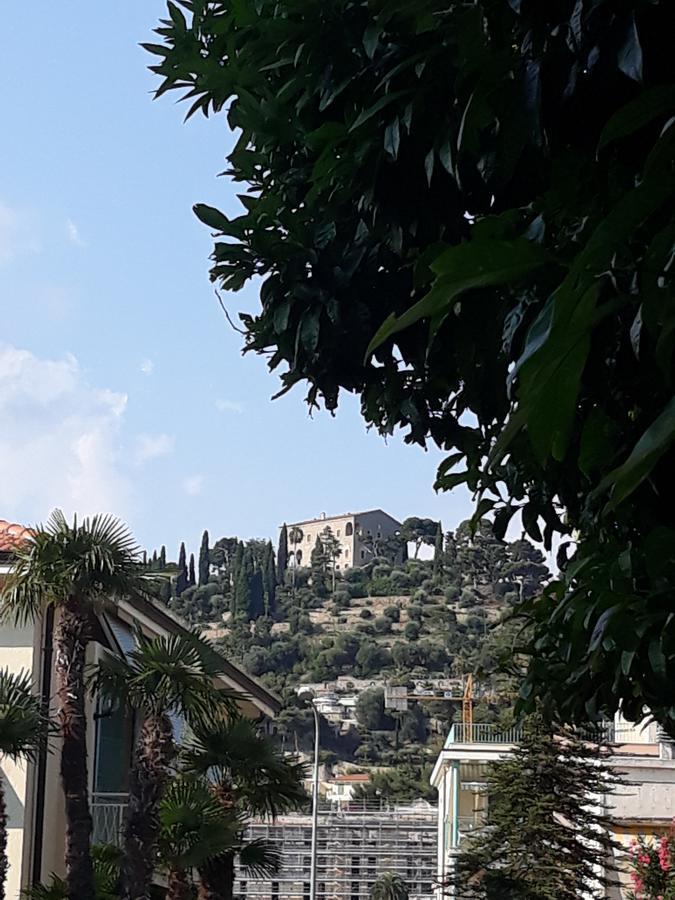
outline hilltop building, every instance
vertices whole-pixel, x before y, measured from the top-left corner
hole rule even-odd
[[[63,795],[59,775],[60,749],[57,739],[50,742],[50,752],[41,753],[35,762],[25,763],[0,756],[0,776],[4,783],[8,817],[7,825],[9,870],[6,885],[6,900],[19,900],[20,892],[54,873],[64,875],[64,846],[66,827]],[[138,714],[123,707],[112,707],[90,698],[86,705],[91,813],[93,820],[93,842],[98,843],[119,843],[128,796],[128,783]],[[109,654],[125,655],[135,646],[134,625],[149,637],[187,633],[187,627],[162,604],[140,599],[122,599],[111,609],[95,611],[87,663],[92,664]],[[53,638],[55,615],[54,610],[49,610],[38,621],[27,625],[0,624],[0,660],[2,667],[14,673],[30,672],[35,690],[55,714]],[[216,679],[217,686],[237,694],[240,713],[256,721],[269,720],[275,716],[281,706],[278,698],[235,665],[223,657],[220,675]],[[0,520],[0,584],[10,570],[15,549],[30,534],[20,526]],[[174,727],[178,734],[183,724],[175,718]]]
[[[289,559],[298,567],[309,567],[311,560],[311,554],[318,537],[328,528],[340,543],[341,553],[336,563],[336,569],[344,569],[366,565],[377,553],[377,545],[378,541],[399,533],[402,524],[381,509],[374,509],[358,513],[348,513],[330,517],[323,514],[318,518],[301,521],[288,524],[289,544]],[[299,540],[293,542],[291,538],[297,532]]]

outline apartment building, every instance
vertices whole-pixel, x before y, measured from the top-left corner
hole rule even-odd
[[[8,813],[8,848],[9,869],[6,887],[6,900],[19,900],[20,891],[54,873],[63,875],[65,824],[64,804],[59,775],[60,753],[58,741],[52,740],[50,749],[33,764],[19,763],[0,757],[0,775],[4,782]],[[105,843],[119,841],[126,806],[133,737],[138,725],[132,710],[107,707],[93,700],[87,703],[89,771],[94,842]],[[89,646],[89,664],[108,654],[125,655],[134,645],[133,627],[138,626],[150,637],[184,632],[187,627],[161,603],[120,600],[112,611],[98,611],[95,616],[94,637]],[[0,624],[0,665],[16,673],[27,670],[31,675],[35,689],[53,709],[54,664],[52,642],[55,614],[49,612],[39,620],[23,627]],[[236,666],[223,658],[217,684],[238,694],[241,713],[257,720],[274,717],[280,706],[279,699]],[[0,520],[0,583],[11,567],[13,550],[27,533],[21,526]],[[175,729],[179,732],[182,724],[176,720]]]
[[[317,840],[317,900],[367,900],[377,878],[387,872],[397,873],[406,882],[410,900],[433,900],[433,888],[436,872],[436,845],[437,809],[424,801],[403,805],[388,805],[385,801],[352,801],[346,804],[321,802],[319,813]],[[282,856],[282,867],[273,879],[251,879],[238,875],[234,894],[247,900],[310,900],[311,837],[312,827],[311,815],[283,815],[274,822],[257,821],[250,824],[247,839],[266,839],[277,846]]]
[[[341,552],[336,562],[336,569],[344,569],[366,565],[377,553],[377,542],[400,532],[402,524],[381,509],[376,509],[357,513],[347,513],[336,516],[327,516],[323,514],[318,518],[288,524],[289,546],[289,559],[298,567],[309,567],[311,560],[311,553],[319,536],[328,528],[340,543]]]
[[[454,861],[466,837],[485,825],[490,800],[486,790],[487,765],[506,757],[514,750],[520,739],[519,729],[500,731],[496,726],[484,724],[454,724],[431,774],[431,782],[438,790],[437,861],[437,899],[443,900],[445,894],[442,888],[453,870]],[[665,832],[675,817],[675,763],[672,744],[654,722],[628,723],[618,712],[614,720],[602,727],[613,754],[608,760],[623,778],[625,784],[610,796],[596,799],[611,820],[613,836],[620,845],[627,848],[631,840],[638,835],[654,836]],[[627,878],[621,874],[619,885],[609,887],[605,900],[623,900],[629,896]],[[612,864],[621,871],[626,865],[620,852]]]

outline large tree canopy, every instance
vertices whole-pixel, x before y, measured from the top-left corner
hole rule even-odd
[[[169,4],[169,18],[157,29],[163,43],[145,45],[158,56],[159,94],[178,88],[190,99],[190,113],[223,114],[238,136],[227,173],[243,186],[241,215],[231,219],[211,207],[196,205],[197,216],[217,234],[211,278],[225,290],[238,290],[254,275],[262,278],[259,313],[242,316],[246,349],[268,355],[270,368],[281,371],[281,391],[307,381],[309,403],[336,408],[341,389],[360,394],[364,418],[384,433],[403,427],[410,442],[435,442],[450,453],[437,478],[442,490],[464,483],[478,494],[480,516],[494,509],[497,535],[518,511],[530,536],[550,544],[556,532],[575,537],[563,545],[561,578],[529,608],[535,644],[522,699],[571,720],[623,703],[626,714],[638,717],[645,702],[675,734],[672,684],[675,673],[673,514],[675,305],[673,301],[675,90],[672,80],[672,4],[665,0],[410,0],[188,0]]]

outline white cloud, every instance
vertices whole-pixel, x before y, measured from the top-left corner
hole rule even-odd
[[[25,214],[8,206],[0,201],[0,265],[8,264],[19,254],[26,251],[36,252],[39,248],[34,236],[31,224]]]
[[[79,230],[75,223],[69,218],[66,221],[66,226],[68,235],[72,243],[79,247],[85,247],[86,245],[80,234]]]
[[[140,369],[141,373],[147,376],[149,376],[153,373],[154,369],[154,363],[150,358],[146,358],[141,361]]]
[[[161,433],[154,435],[143,434],[138,436],[136,445],[135,460],[138,465],[148,461],[168,454],[173,450],[175,439],[173,435]]]
[[[132,504],[131,487],[118,452],[120,431],[127,404],[127,395],[112,390],[95,388],[89,384],[73,355],[54,360],[41,358],[25,350],[0,343],[0,516],[29,523],[43,518],[57,505],[69,513],[89,514],[103,510],[127,517]]]
[[[183,491],[189,496],[197,496],[203,491],[203,476],[199,475],[193,475],[183,480]]]
[[[237,402],[223,399],[217,399],[215,403],[217,410],[222,413],[229,412],[239,414],[243,413],[244,409],[243,405]]]

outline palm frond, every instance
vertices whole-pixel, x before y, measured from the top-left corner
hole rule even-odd
[[[94,870],[95,900],[119,900],[119,883],[121,859],[121,849],[111,845],[94,845],[91,850]],[[65,880],[52,873],[48,882],[35,885],[21,892],[22,900],[68,900],[68,888]]]
[[[7,669],[1,669],[0,674],[0,753],[14,760],[21,758],[31,760],[35,759],[40,749],[44,747],[49,729],[49,720],[43,713],[40,698],[32,692],[31,678],[28,672],[12,673]]]
[[[167,863],[185,869],[197,867],[207,860],[235,850],[242,825],[236,817],[225,813],[204,782],[200,780],[185,777],[175,779],[170,783],[161,802],[159,811],[160,827],[158,846],[160,858]]]
[[[256,839],[241,845],[239,852],[239,863],[248,878],[268,878],[276,874],[280,869],[282,861],[282,854],[280,848],[273,843],[264,839]]]
[[[229,784],[236,802],[250,813],[272,817],[303,806],[307,799],[302,783],[305,773],[304,765],[285,758],[265,736],[260,734],[249,720],[243,717],[234,717],[196,727],[182,753],[182,761],[186,770]]]
[[[141,551],[126,526],[111,515],[99,515],[69,524],[61,510],[55,510],[45,525],[35,526],[27,540],[16,548],[12,568],[0,591],[0,610],[3,617],[14,619],[18,624],[32,621],[45,606],[63,604],[69,596],[76,595],[84,601],[113,602],[121,596],[151,596],[141,563]]]
[[[195,633],[148,637],[136,628],[136,647],[124,657],[108,657],[100,662],[90,678],[90,689],[109,699],[120,699],[133,707],[154,713],[177,714],[190,723],[213,721],[236,708],[237,694],[217,689],[214,683],[214,664],[212,660],[212,648]]]

